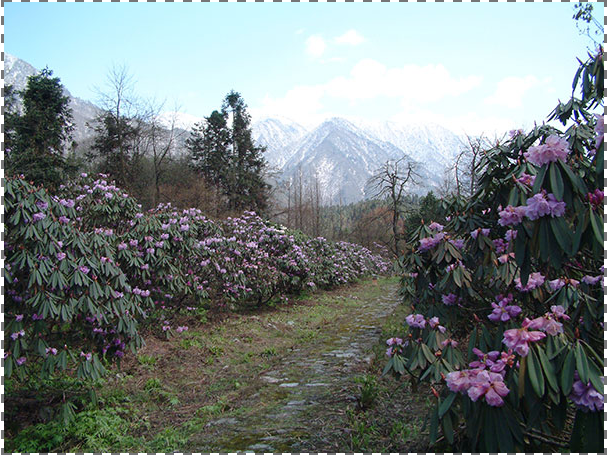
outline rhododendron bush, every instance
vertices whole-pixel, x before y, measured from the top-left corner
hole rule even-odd
[[[437,402],[429,416],[430,438],[434,444],[441,430],[447,442],[466,451],[521,451],[529,449],[567,447],[573,450],[598,451],[603,445],[603,292],[601,287],[603,251],[603,116],[591,113],[603,105],[603,52],[581,65],[574,82],[574,97],[567,104],[560,104],[549,117],[568,127],[565,131],[544,124],[527,133],[513,132],[510,138],[484,153],[478,168],[482,170],[478,191],[469,200],[453,197],[443,200],[444,218],[419,227],[410,243],[410,253],[401,259],[404,267],[403,292],[415,311],[406,318],[404,332],[387,341],[389,361],[384,370],[408,377],[416,387],[422,381],[428,382]]]
[[[226,308],[237,305],[262,305],[288,294],[312,288],[348,283],[367,275],[387,272],[389,263],[361,246],[311,238],[266,222],[252,212],[221,222],[208,219],[197,209],[175,210],[167,203],[145,213],[133,198],[109,181],[107,175],[91,176],[82,174],[79,178],[62,186],[54,196],[19,177],[7,178],[5,189],[6,225],[5,252],[5,285],[6,289],[4,363],[6,375],[26,379],[27,375],[48,376],[59,370],[76,369],[78,377],[95,379],[104,373],[107,364],[121,359],[129,349],[134,350],[141,345],[140,326],[145,324],[160,335],[167,336],[185,331],[188,327],[180,324],[183,315],[211,308]]]

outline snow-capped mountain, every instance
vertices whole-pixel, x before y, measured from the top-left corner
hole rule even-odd
[[[440,183],[445,171],[462,147],[461,137],[438,125],[415,124],[399,124],[391,122],[352,121],[339,118],[331,118],[310,131],[292,120],[281,118],[267,118],[252,123],[253,140],[258,144],[266,147],[265,157],[271,169],[280,171],[277,176],[278,182],[296,182],[300,174],[305,182],[317,178],[322,193],[324,203],[355,202],[372,196],[367,185],[368,180],[388,160],[395,160],[406,156],[410,160],[418,163],[422,183],[411,187],[410,191],[421,194],[428,191]],[[76,143],[83,144],[90,140],[94,132],[88,125],[102,111],[92,103],[72,96],[66,89],[65,94],[70,97],[74,128],[73,136]],[[18,58],[5,53],[5,84],[12,84],[16,90],[24,90],[28,77],[38,72],[33,66]],[[184,113],[164,113],[160,119],[168,128],[175,117],[175,127],[180,128],[176,154],[186,153],[185,142],[192,125],[204,120]]]
[[[82,143],[91,137],[92,132],[90,127],[86,123],[91,123],[101,112],[99,108],[90,102],[72,96],[68,90],[64,87],[64,94],[69,97],[70,101],[69,107],[72,111],[72,121],[74,128],[72,134],[72,139],[78,143]],[[20,91],[26,88],[28,78],[38,73],[38,70],[28,63],[10,54],[4,53],[4,81],[5,85],[12,85],[15,90]],[[53,77],[61,77],[53,73]]]
[[[260,121],[253,123],[252,128],[253,134],[253,138],[257,144],[265,146],[266,150],[265,158],[272,167],[278,168],[282,168],[291,157],[295,151],[295,147],[298,142],[308,132],[302,125],[287,119],[267,118]]]
[[[345,203],[355,202],[373,196],[367,187],[368,180],[387,160],[394,160],[407,156],[402,150],[391,143],[376,139],[347,120],[340,118],[333,118],[324,122],[301,139],[291,157],[282,168],[282,178],[286,181],[298,182],[300,171],[303,178],[318,178],[324,202],[335,203],[340,202]],[[418,171],[427,179],[429,175],[421,163]],[[421,186],[416,192],[426,192]]]
[[[428,170],[442,174],[445,168],[452,163],[455,157],[462,147],[462,138],[442,126],[434,124],[410,124],[404,125],[392,122],[360,122],[356,125],[373,137],[380,140],[394,144],[417,161],[424,163]]]

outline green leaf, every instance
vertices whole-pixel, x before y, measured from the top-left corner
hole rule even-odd
[[[553,218],[549,220],[550,226],[558,244],[567,254],[572,254],[573,247],[572,242],[571,235],[571,231],[567,227],[563,218],[559,217],[557,218]]]
[[[449,444],[453,444],[454,440],[453,424],[452,421],[450,414],[446,414],[442,419],[442,423],[443,433]]]
[[[434,354],[427,345],[422,343],[420,346],[421,346],[421,350],[424,356],[428,361],[428,362],[433,363],[436,359],[435,355]]]
[[[546,379],[550,387],[556,392],[559,392],[558,383],[554,369],[552,364],[547,357],[546,353],[544,351],[541,346],[537,346],[537,351],[540,362]]]
[[[529,378],[532,386],[535,392],[538,397],[543,397],[545,391],[544,376],[542,372],[541,365],[537,358],[533,348],[529,350],[528,359],[528,368]]]
[[[575,349],[575,353],[576,367],[581,380],[584,384],[588,383],[589,379],[589,371],[588,360],[586,355],[580,343],[578,343]]]
[[[539,193],[542,187],[543,182],[545,178],[547,170],[547,166],[542,166],[538,172],[535,179],[533,187],[533,193]]]
[[[556,163],[551,163],[549,167],[550,181],[552,191],[557,200],[561,201],[563,199],[564,191],[564,185],[562,177]]]
[[[440,418],[444,417],[443,416],[450,408],[457,395],[456,393],[452,392],[451,392],[444,401],[440,404],[438,412],[439,419]]]
[[[596,240],[601,244],[603,243],[603,234],[602,227],[603,225],[599,216],[590,208],[590,219],[592,227],[592,229],[595,235]]]
[[[571,390],[574,379],[575,365],[575,357],[574,353],[571,349],[567,354],[560,374],[560,378],[562,391],[564,395],[569,395]]]
[[[430,443],[431,445],[435,443],[438,437],[438,430],[439,424],[438,409],[435,409],[432,413],[430,420]]]
[[[386,365],[385,366],[383,370],[382,375],[386,375],[390,370],[393,366],[394,359],[392,358],[390,358],[390,359]]]
[[[596,365],[593,361],[589,361],[589,378],[592,385],[602,396],[603,392],[603,382],[601,379],[602,373],[600,369]]]
[[[515,452],[514,447],[514,440],[502,408],[497,408],[493,413],[497,422],[496,429],[498,445],[498,452]]]

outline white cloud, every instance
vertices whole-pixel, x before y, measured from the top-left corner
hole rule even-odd
[[[527,91],[538,85],[540,81],[534,75],[530,75],[523,77],[508,77],[498,82],[496,91],[484,100],[485,103],[491,105],[495,105],[515,109],[523,106],[523,99]]]
[[[353,66],[348,75],[339,76],[317,85],[300,85],[288,91],[284,96],[275,98],[270,96],[265,97],[261,106],[256,111],[259,116],[271,116],[280,115],[294,119],[302,123],[313,124],[331,115],[326,108],[328,102],[332,101],[345,102],[352,107],[362,100],[377,100],[383,104],[396,102],[403,111],[414,112],[429,102],[436,102],[448,97],[459,96],[477,87],[483,79],[479,76],[453,77],[443,65],[406,65],[402,67],[390,68],[375,60],[363,59]]]
[[[347,77],[340,76],[325,84],[327,94],[334,97],[355,100],[372,99],[380,96],[395,97],[400,98],[402,103],[415,102],[428,102],[437,101],[448,96],[457,96],[469,91],[481,83],[482,77],[473,75],[462,78],[454,78],[443,65],[428,65],[424,66],[408,65],[398,68],[389,68],[373,59],[365,59],[358,62],[352,69]]]
[[[253,109],[251,109],[251,115],[255,118],[260,118],[281,116],[294,119],[305,126],[310,126],[322,120],[326,116],[322,113],[323,107],[321,100],[325,90],[320,86],[297,86],[290,90],[282,98],[273,98],[267,95],[263,99],[261,107]]]
[[[318,35],[312,35],[307,39],[305,43],[306,49],[307,54],[313,57],[320,57],[324,52],[326,48],[326,44],[324,39]]]
[[[360,33],[353,29],[346,32],[342,35],[335,38],[335,41],[340,44],[354,45],[358,45],[366,41],[366,40]]]
[[[474,112],[459,112],[454,116],[447,115],[430,109],[413,109],[405,109],[391,118],[392,121],[402,124],[431,123],[441,125],[457,134],[466,135],[484,135],[490,138],[502,136],[511,130],[519,128],[528,129],[530,125],[522,125],[511,118],[502,116],[489,115],[485,115]]]

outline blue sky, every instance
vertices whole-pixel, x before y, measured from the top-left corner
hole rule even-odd
[[[94,102],[97,98],[95,87],[103,87],[111,65],[126,65],[133,76],[138,95],[167,101],[167,106],[179,105],[182,113],[200,118],[219,108],[226,93],[233,89],[242,93],[254,120],[266,116],[283,116],[309,126],[331,116],[403,122],[436,122],[457,131],[475,134],[532,126],[534,120],[542,121],[559,99],[569,98],[572,78],[577,66],[576,57],[585,58],[590,39],[580,35],[572,18],[572,3],[476,3],[472,4],[396,3],[237,3],[5,3],[5,51],[41,68],[48,65],[74,95]],[[604,5],[595,3],[595,14],[602,23]]]

